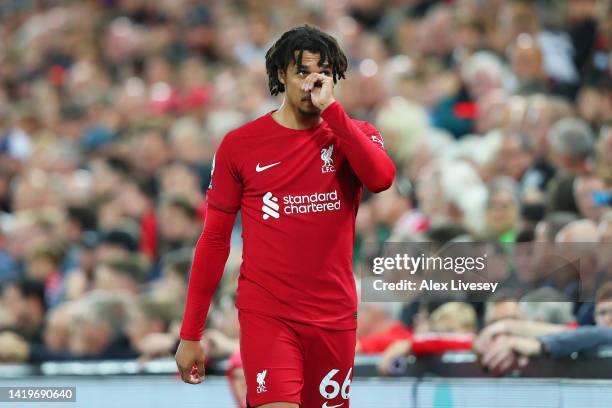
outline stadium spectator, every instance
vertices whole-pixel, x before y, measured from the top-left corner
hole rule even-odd
[[[512,131],[503,134],[501,142],[495,158],[494,165],[495,166],[494,173],[499,177],[509,177],[517,182],[521,183],[521,187],[528,187],[524,185],[529,181],[526,179],[534,163],[535,157],[534,151],[529,136],[520,132]],[[543,188],[539,184],[534,188]]]
[[[572,118],[567,118],[559,121],[553,126],[548,135],[553,162],[557,165],[562,173],[568,175],[583,175],[588,173],[591,169],[591,161],[594,151],[595,138],[592,131],[586,122],[580,119]]]
[[[550,212],[536,225],[535,234],[535,241],[542,243],[552,243],[560,230],[568,224],[578,219],[578,215],[571,212],[560,212]]]
[[[135,305],[131,308],[125,329],[126,334],[128,338],[132,349],[147,358],[163,357],[171,355],[175,350],[177,343],[177,335],[170,333],[172,323],[177,320],[180,314],[178,304],[170,301],[157,299],[150,295],[143,295],[138,298]]]
[[[497,336],[509,335],[535,338],[544,335],[561,332],[576,328],[575,318],[573,314],[573,304],[568,297],[556,290],[548,287],[544,287],[531,292],[522,297],[519,303],[520,311],[518,315],[487,322],[486,326],[479,334],[474,344],[474,349],[482,354]]]
[[[83,358],[120,359],[136,357],[137,353],[131,349],[125,330],[129,318],[130,298],[110,292],[97,291],[92,292],[75,307],[74,317],[71,323],[70,332],[69,351],[73,356]]]
[[[612,207],[612,203],[598,201],[597,194],[601,194],[606,195],[606,185],[598,176],[582,176],[576,178],[574,181],[575,199],[580,215],[597,223],[604,212]]]
[[[139,293],[140,289],[140,285],[144,278],[144,270],[139,260],[135,258],[122,260],[110,261],[98,264],[94,272],[93,289],[116,292],[126,292],[135,295]]]
[[[522,318],[523,314],[518,303],[518,298],[515,294],[511,293],[498,292],[488,298],[485,304],[484,321],[484,325],[487,326],[495,322],[505,319],[509,319]]]
[[[357,353],[369,354],[380,353],[386,350],[389,345],[400,339],[408,339],[412,337],[412,332],[401,322],[397,319],[399,304],[390,302],[379,303],[371,302],[360,304],[357,318],[358,320],[358,328],[356,350]]]
[[[163,201],[159,210],[159,255],[162,256],[171,251],[191,246],[197,239],[201,231],[201,227],[198,222],[198,218],[197,209],[188,201],[182,197],[169,197],[167,200]]]
[[[602,126],[596,149],[596,169],[597,173],[604,181],[609,188],[612,184],[612,125]]]
[[[26,256],[26,276],[30,279],[43,283],[45,287],[45,301],[50,305],[56,304],[60,295],[62,280],[62,276],[60,272],[60,263],[62,255],[59,249],[48,247],[42,247],[40,248],[35,248],[31,253]]]
[[[12,330],[29,341],[42,342],[44,317],[47,309],[45,301],[45,288],[43,283],[39,281],[27,279],[19,280],[6,283],[2,288],[0,315],[0,328]]]
[[[226,358],[232,355],[239,347],[239,332],[238,311],[233,302],[234,295],[223,295],[219,301],[217,306],[210,314],[211,327],[205,330],[203,334],[202,340],[204,344],[207,356],[211,358]]]
[[[522,357],[549,356],[553,358],[568,357],[574,353],[580,352],[584,353],[591,352],[599,346],[612,344],[612,330],[610,325],[612,321],[609,317],[612,301],[612,284],[608,283],[599,289],[596,298],[595,314],[597,326],[593,327],[588,326],[577,328],[576,330],[555,332],[535,337],[513,336],[499,336],[486,346],[481,348],[483,365],[490,369],[503,372],[516,365],[516,356]]]
[[[493,240],[506,243],[511,243],[515,241],[519,226],[519,202],[518,190],[516,184],[512,179],[506,178],[498,178],[490,182],[488,186],[488,195],[486,215],[487,219],[487,235]]]
[[[612,109],[610,95],[612,27],[608,5],[594,1],[495,1],[329,2],[313,1],[255,2],[221,1],[195,2],[182,0],[162,2],[130,1],[0,1],[0,75],[0,285],[2,289],[0,359],[18,361],[102,357],[112,355],[166,355],[176,339],[176,320],[168,324],[160,307],[148,308],[154,330],[137,350],[131,350],[123,328],[114,324],[127,319],[96,305],[94,288],[104,288],[114,295],[126,289],[133,299],[150,296],[156,302],[183,303],[193,244],[201,229],[214,153],[227,132],[278,107],[278,100],[269,95],[263,55],[278,32],[308,22],[335,34],[349,57],[350,78],[337,86],[337,98],[351,116],[375,123],[398,170],[395,188],[373,200],[367,192],[357,215],[355,265],[374,255],[368,242],[471,241],[485,240],[520,243],[498,257],[508,291],[495,293],[477,313],[488,328],[540,314],[548,321],[561,310],[541,302],[524,308],[517,299],[546,284],[569,295],[579,324],[604,321],[606,300],[593,305],[594,292],[611,276]],[[230,264],[213,308],[214,321],[207,341],[227,357],[236,340],[235,310],[230,306],[238,273]],[[559,247],[581,259],[580,275],[564,267],[551,274]],[[241,222],[237,222],[232,238],[231,262],[240,258]],[[414,333],[432,321],[420,318]],[[533,245],[529,230],[535,225]],[[403,309],[420,308],[418,302]]]
[[[475,310],[470,304],[459,302],[447,302],[435,309],[429,318],[430,331],[426,333],[416,334],[411,338],[398,340],[389,345],[378,364],[378,369],[381,374],[388,375],[393,373],[394,365],[398,358],[409,354],[420,355],[442,354],[447,351],[464,351],[472,349],[472,342],[477,329],[477,319]]]
[[[44,333],[44,345],[49,351],[57,353],[64,352],[68,350],[70,331],[70,326],[75,308],[75,302],[64,302],[51,310],[46,317]]]

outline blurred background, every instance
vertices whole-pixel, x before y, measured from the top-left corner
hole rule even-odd
[[[351,116],[372,122],[382,132],[387,150],[398,166],[397,179],[392,189],[375,196],[366,193],[357,218],[355,272],[375,247],[387,242],[486,241],[506,249],[517,243],[594,243],[586,278],[569,275],[544,282],[523,263],[505,268],[516,285],[483,304],[464,299],[360,304],[357,376],[409,375],[384,392],[357,380],[354,395],[388,395],[386,406],[478,406],[463,399],[453,405],[453,382],[446,383],[418,404],[412,378],[432,372],[442,377],[522,375],[612,378],[610,353],[598,356],[602,363],[582,364],[576,353],[589,352],[612,341],[612,286],[607,285],[612,268],[612,151],[612,8],[609,0],[226,0],[0,0],[0,384],[32,384],[32,375],[78,375],[61,362],[81,362],[80,375],[168,372],[168,387],[179,387],[173,362],[194,244],[202,229],[213,153],[226,132],[278,107],[281,101],[268,93],[264,53],[283,32],[296,25],[313,24],[336,37],[350,60],[347,78],[336,85],[336,97]],[[212,381],[195,394],[210,406],[241,404],[244,392],[237,349],[239,331],[233,300],[241,255],[240,221],[232,237],[232,252],[203,337],[212,373],[227,374],[231,388]],[[474,393],[525,386],[490,379]],[[563,383],[556,383],[550,407],[569,396]],[[97,370],[95,360],[130,362]],[[91,405],[104,399],[102,386],[89,394]],[[576,291],[589,294],[593,302],[577,302]],[[531,393],[549,388],[531,387]]]

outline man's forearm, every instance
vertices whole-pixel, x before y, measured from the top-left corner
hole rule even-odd
[[[537,337],[562,332],[570,329],[565,325],[547,323],[545,322],[527,321],[517,320],[512,320],[508,322],[508,334],[526,337]]]
[[[545,345],[552,358],[560,358],[569,356],[575,352],[579,352],[595,348],[604,345],[612,345],[612,328],[607,328],[596,326],[584,326],[572,331],[558,333],[545,336],[541,336],[538,340]]]
[[[231,233],[236,215],[224,212],[208,205],[204,229],[196,245],[189,280],[186,303],[180,335],[181,339],[196,341],[201,339],[206,319],[212,298],[222,276],[225,264],[229,255]]]
[[[512,337],[511,340],[512,349],[521,355],[529,357],[539,355],[542,353],[542,343],[538,339],[526,337]]]
[[[371,192],[379,192],[388,189],[395,178],[395,166],[386,152],[370,140],[372,136],[376,137],[381,135],[367,135],[353,122],[337,101],[327,107],[322,113],[323,118],[338,136],[339,148],[345,155],[358,178]],[[377,143],[383,143],[380,139]]]

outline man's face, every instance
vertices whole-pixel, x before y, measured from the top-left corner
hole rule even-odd
[[[100,354],[111,342],[110,330],[106,322],[100,322],[82,317],[76,319],[71,326],[69,340],[69,351],[77,356],[94,356]]]
[[[521,148],[520,141],[515,137],[506,137],[503,140],[497,155],[495,165],[498,174],[509,176],[515,180],[520,180],[526,170],[530,165],[532,161],[532,155]]]
[[[1,292],[0,301],[0,307],[6,316],[6,321],[12,324],[19,324],[23,318],[27,317],[27,303],[20,291],[15,285],[9,285]]]
[[[488,226],[492,233],[497,234],[501,234],[516,227],[519,215],[518,207],[511,192],[501,190],[492,196],[489,202],[486,215]]]
[[[579,210],[582,215],[592,220],[597,222],[605,210],[607,208],[596,205],[593,198],[593,194],[598,191],[606,191],[606,184],[598,177],[583,177],[578,179],[577,179],[574,186],[575,190],[574,192],[577,205]]]
[[[489,306],[489,308],[485,317],[485,324],[488,325],[500,320],[505,319],[522,319],[523,317],[520,308],[519,303],[515,301],[500,301],[502,302],[497,302]]]
[[[596,304],[595,311],[595,320],[597,325],[603,327],[612,327],[612,300],[604,300],[606,301],[601,301]]]
[[[51,310],[47,317],[44,333],[44,343],[51,351],[62,351],[67,349],[70,336],[70,326],[73,315],[74,303],[64,303]]]
[[[173,206],[166,206],[161,209],[159,218],[160,230],[161,235],[164,239],[175,242],[189,239],[191,234],[193,222],[181,209]]]
[[[304,51],[302,55],[302,60],[300,65],[292,62],[288,65],[286,72],[279,72],[279,79],[284,83],[287,103],[302,115],[315,116],[320,114],[320,110],[311,102],[310,92],[306,92],[302,90],[302,85],[305,78],[312,73],[321,73],[331,77],[332,69],[328,60],[320,65],[320,54]]]
[[[93,287],[98,290],[117,291],[123,291],[136,292],[138,289],[137,284],[130,278],[120,273],[115,272],[112,268],[106,265],[101,265],[95,268]]]

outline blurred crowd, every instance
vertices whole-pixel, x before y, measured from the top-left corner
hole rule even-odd
[[[5,0],[0,5],[0,362],[172,356],[176,346],[193,248],[202,228],[212,157],[219,142],[228,131],[278,107],[281,99],[270,97],[264,59],[268,47],[288,28],[308,22],[335,36],[350,59],[347,79],[337,83],[336,97],[351,116],[372,122],[381,132],[399,171],[393,188],[378,195],[365,194],[357,218],[356,267],[371,255],[368,243],[469,240],[490,242],[506,247],[518,243],[597,243],[601,253],[611,253],[612,225],[612,8],[606,0],[233,0]],[[380,373],[392,374],[405,356],[471,349],[479,350],[483,364],[499,371],[520,365],[533,355],[559,356],[610,341],[609,331],[582,332],[612,326],[612,289],[604,284],[612,274],[605,256],[593,260],[589,277],[543,283],[530,274],[514,292],[498,294],[483,306],[456,299],[451,302],[361,303],[357,352],[383,354]],[[238,325],[233,301],[240,258],[240,225],[238,221],[232,239],[232,252],[203,336],[209,357],[228,357],[237,349]],[[571,291],[577,286],[588,293],[592,302],[578,302]],[[563,338],[570,332],[583,340]]]

